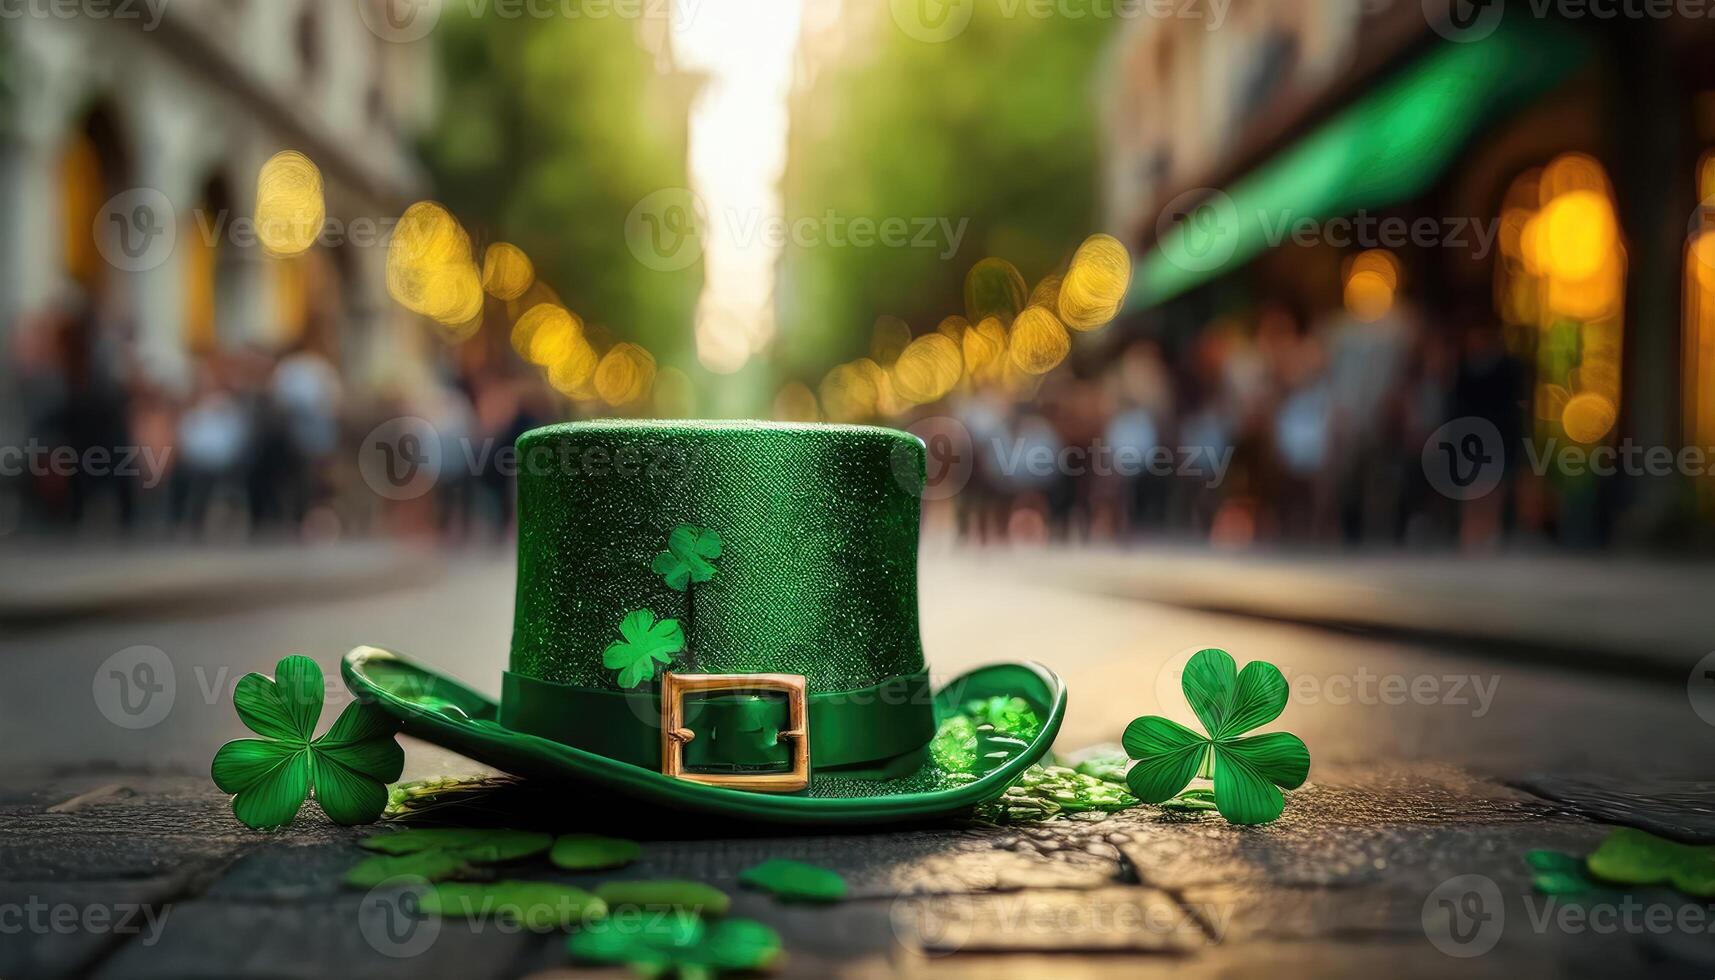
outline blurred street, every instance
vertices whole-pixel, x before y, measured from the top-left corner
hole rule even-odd
[[[1314,751],[1310,786],[1291,796],[1282,823],[1259,831],[1143,809],[1097,821],[868,837],[810,836],[735,843],[690,842],[665,848],[662,872],[694,873],[718,883],[751,853],[806,856],[846,872],[861,899],[823,911],[757,911],[780,925],[793,952],[788,975],[814,975],[831,963],[943,975],[1030,975],[1044,960],[983,960],[982,949],[1084,952],[1107,946],[1134,956],[1078,959],[1079,966],[1123,976],[1200,964],[1210,973],[1283,955],[1303,968],[1334,961],[1353,973],[1388,950],[1410,975],[1443,976],[1447,965],[1419,908],[1439,883],[1464,873],[1497,880],[1511,903],[1529,894],[1521,857],[1530,848],[1585,849],[1604,834],[1587,812],[1516,788],[1527,780],[1576,778],[1624,792],[1652,777],[1703,773],[1715,731],[1693,708],[1683,681],[1562,663],[1529,650],[1489,651],[1456,640],[1412,641],[1235,614],[1202,611],[1089,591],[1089,576],[1112,559],[1063,551],[957,551],[930,542],[923,561],[922,622],[931,665],[944,678],[986,660],[1042,659],[1064,674],[1075,699],[1057,753],[1115,740],[1131,717],[1159,712],[1190,721],[1178,692],[1175,656],[1209,644],[1280,665],[1294,692],[1279,727],[1302,735]],[[0,891],[23,894],[155,894],[175,903],[159,944],[108,936],[39,936],[12,948],[31,975],[103,964],[126,976],[227,976],[264,967],[267,952],[291,949],[292,975],[405,976],[410,970],[364,944],[354,894],[338,892],[333,873],[355,853],[345,833],[315,819],[278,842],[235,825],[205,772],[213,746],[244,734],[230,707],[230,686],[289,652],[308,653],[336,678],[338,656],[359,642],[389,647],[439,665],[480,690],[497,691],[511,619],[512,557],[501,551],[454,553],[430,580],[355,587],[345,596],[223,612],[218,598],[175,614],[126,614],[8,629],[0,643],[0,704],[10,737],[0,747],[8,837],[0,847]],[[1146,929],[1105,935],[1099,926],[1006,938],[1004,903],[1034,896],[1097,916],[1118,902],[1220,909],[1220,928],[1200,927],[1193,944]],[[545,938],[458,932],[449,923],[435,949],[469,976],[512,975],[558,963]],[[1532,933],[1522,913],[1485,971],[1548,955],[1624,965],[1647,953],[1634,937]],[[960,921],[959,956],[939,958],[946,935],[922,936],[900,923],[902,897],[922,886],[961,897],[926,913]],[[411,740],[405,779],[482,771],[448,752]],[[1238,562],[1226,574],[1235,595],[1252,590]],[[337,571],[338,550],[318,560]],[[1284,575],[1280,562],[1254,576]]]

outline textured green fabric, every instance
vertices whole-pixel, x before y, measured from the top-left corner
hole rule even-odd
[[[508,673],[504,680],[500,722],[508,728],[551,739],[650,769],[660,768],[660,696],[655,693],[629,693],[568,687]],[[863,690],[810,694],[807,706],[813,768],[820,770],[882,763],[920,748],[934,735],[933,698],[927,670]],[[775,737],[789,724],[785,695],[750,695],[710,692],[685,695],[685,723],[697,736],[684,750],[684,763],[694,772],[731,770],[778,771],[790,766],[790,744]]]
[[[779,672],[805,675],[811,692],[857,689],[925,668],[918,633],[916,570],[923,446],[909,434],[883,428],[731,422],[604,421],[560,424],[531,431],[519,439],[519,564],[511,669],[521,676],[577,686],[617,689],[601,657],[627,613],[640,609],[681,622],[699,673]],[[724,542],[715,577],[682,593],[668,587],[650,565],[680,523],[714,530]]]

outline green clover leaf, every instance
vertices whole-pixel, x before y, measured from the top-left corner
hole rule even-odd
[[[633,841],[592,834],[567,834],[556,839],[550,852],[550,861],[558,868],[573,871],[603,870],[623,867],[635,861],[642,853],[642,846]]]
[[[400,724],[375,706],[357,702],[350,703],[322,737],[312,738],[322,710],[324,691],[322,671],[314,661],[294,654],[278,662],[274,680],[254,672],[241,679],[234,690],[234,706],[244,725],[263,738],[234,740],[221,747],[212,763],[211,775],[219,789],[233,796],[234,814],[242,823],[259,830],[289,825],[312,792],[329,819],[343,825],[370,823],[378,818],[388,803],[387,783],[398,779],[403,767],[403,751],[394,739]]]
[[[609,645],[604,652],[603,661],[608,668],[617,671],[617,680],[620,688],[634,688],[653,677],[657,664],[669,663],[685,646],[684,634],[677,620],[668,619],[656,622],[652,611],[645,609],[629,612],[618,628],[624,640]]]
[[[722,544],[719,534],[714,531],[684,524],[673,529],[668,538],[667,549],[656,556],[651,567],[654,572],[662,577],[665,584],[675,591],[684,592],[690,583],[708,582],[716,572],[711,562],[721,556]]]
[[[750,919],[729,919],[710,924],[690,914],[644,917],[637,925],[623,929],[610,922],[595,922],[569,937],[568,950],[578,961],[630,965],[639,975],[657,977],[675,974],[684,980],[701,980],[725,973],[766,970],[780,962],[782,947],[780,936],[772,928]]]
[[[610,910],[620,910],[633,907],[646,911],[669,909],[705,918],[720,918],[730,910],[731,897],[715,887],[698,882],[683,880],[619,880],[602,883],[596,890],[596,894]]]
[[[772,859],[751,867],[740,874],[739,881],[744,885],[773,894],[777,899],[787,902],[837,902],[846,896],[847,886],[842,876],[829,869],[807,863],[783,859]]]
[[[1280,789],[1296,789],[1307,778],[1310,760],[1306,745],[1296,736],[1284,732],[1242,737],[1245,732],[1279,718],[1288,698],[1288,685],[1279,669],[1257,660],[1238,672],[1233,658],[1223,650],[1205,649],[1192,656],[1185,669],[1181,683],[1188,702],[1208,733],[1206,737],[1170,720],[1155,716],[1139,717],[1128,726],[1121,740],[1129,756],[1137,761],[1126,776],[1128,786],[1141,801],[1158,805],[1176,797],[1212,758],[1215,806],[1226,819],[1237,824],[1262,824],[1278,818],[1285,805]]]
[[[1703,898],[1715,897],[1715,846],[1681,844],[1632,828],[1620,828],[1613,831],[1586,860],[1589,873],[1603,882],[1625,885],[1646,885],[1669,884],[1688,895]]]

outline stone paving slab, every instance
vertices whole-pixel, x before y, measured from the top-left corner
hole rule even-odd
[[[1273,976],[1613,976],[1648,968],[1664,978],[1711,967],[1694,959],[1715,937],[1685,929],[1599,933],[1531,891],[1521,856],[1538,846],[1587,854],[1606,829],[1550,801],[1444,766],[1319,767],[1316,782],[1293,794],[1283,820],[1263,828],[1233,828],[1213,814],[1173,815],[1147,806],[1119,814],[1014,826],[964,825],[858,833],[781,835],[776,829],[703,841],[681,834],[648,841],[643,859],[619,874],[567,875],[536,861],[503,870],[504,875],[588,885],[614,877],[698,879],[733,892],[735,913],[771,924],[786,940],[785,977],[958,976]],[[364,854],[355,841],[376,828],[334,828],[311,809],[286,833],[256,833],[239,826],[205,776],[87,773],[36,780],[37,789],[0,796],[0,908],[31,902],[75,910],[152,907],[161,926],[148,932],[107,929],[34,930],[0,941],[0,977],[197,978],[623,976],[567,964],[562,937],[535,935],[497,924],[427,920],[396,889],[367,893],[341,888],[337,878]],[[791,857],[837,868],[852,886],[852,899],[832,907],[791,906],[736,886],[739,871],[767,857]],[[1474,907],[1447,882],[1487,881],[1494,901]],[[49,812],[53,805],[117,782],[131,793],[102,793],[67,812]]]

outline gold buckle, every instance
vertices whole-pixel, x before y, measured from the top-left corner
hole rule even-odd
[[[669,672],[662,675],[661,703],[662,719],[662,773],[670,777],[699,783],[764,792],[790,792],[806,789],[810,780],[810,767],[805,676],[785,674],[676,674]],[[727,774],[700,774],[683,771],[683,747],[697,736],[684,725],[684,696],[689,693],[715,691],[781,691],[787,695],[789,730],[778,733],[778,738],[792,741],[792,768],[784,773]]]

